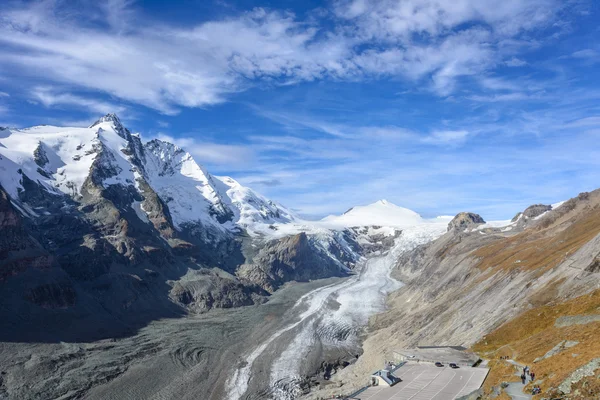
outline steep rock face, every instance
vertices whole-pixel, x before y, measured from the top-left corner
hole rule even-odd
[[[54,256],[44,249],[28,230],[22,217],[11,203],[5,190],[0,185],[0,287],[4,296],[0,296],[0,306],[8,311],[16,296],[18,302],[22,299],[45,309],[53,309],[69,307],[75,303],[77,296],[76,291],[70,279],[59,269]],[[21,281],[21,286],[14,295],[8,282]],[[16,318],[22,318],[11,314],[9,317],[4,316],[3,321],[8,325]]]
[[[480,224],[484,224],[485,220],[479,215],[474,213],[468,212],[461,212],[452,219],[448,225],[448,231],[456,230],[457,231],[463,231],[466,229],[474,227]]]
[[[9,277],[19,274],[30,268],[47,269],[53,265],[53,257],[41,247],[39,243],[29,235],[25,228],[22,218],[11,203],[5,190],[0,186],[0,282],[5,280]]]
[[[347,275],[347,269],[340,263],[329,257],[310,240],[306,233],[301,233],[296,235],[287,237],[270,242],[260,250],[251,263],[243,265],[237,273],[240,277],[256,284],[271,293],[284,283],[290,281],[304,281],[334,276],[343,276]]]

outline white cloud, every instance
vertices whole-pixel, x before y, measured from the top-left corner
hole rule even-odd
[[[527,62],[516,57],[513,57],[509,60],[505,61],[505,64],[509,67],[520,67],[528,64],[527,63]]]
[[[524,93],[516,92],[514,93],[496,94],[488,96],[476,95],[468,96],[467,99],[477,102],[513,102],[529,100],[536,99],[536,98],[540,99],[543,98],[539,96],[529,95]]]
[[[438,145],[458,145],[464,143],[469,135],[469,132],[465,130],[442,130],[440,131],[434,131],[428,136],[423,139],[423,142]]]
[[[469,22],[478,22],[492,27],[495,31],[504,36],[514,35],[523,30],[528,30],[546,24],[559,7],[559,2],[552,0],[533,0],[525,2],[518,0],[508,0],[501,3],[491,0],[440,0],[436,1],[410,0],[399,1],[391,0],[375,0],[369,1],[361,0],[337,1],[335,9],[338,16],[351,20],[358,26],[362,35],[369,38],[374,37],[391,41],[406,40],[414,33],[438,36],[459,25]]]
[[[590,116],[592,117],[587,117],[575,120],[564,125],[567,127],[600,127],[600,116]]]
[[[0,97],[10,97],[10,95],[8,93],[0,91]]]
[[[596,50],[592,49],[585,49],[577,51],[576,51],[571,54],[571,57],[576,58],[588,59],[591,58],[598,58],[600,57],[600,53]]]
[[[479,83],[483,88],[492,90],[497,91],[514,91],[514,92],[522,90],[522,87],[518,83],[495,77],[486,77],[479,79]]]
[[[34,100],[40,102],[46,107],[55,107],[68,106],[85,109],[95,113],[105,114],[110,113],[120,113],[125,111],[125,107],[94,99],[80,96],[69,93],[62,93],[50,87],[35,87],[32,92],[31,95]]]
[[[105,0],[92,12],[67,12],[63,9],[69,2],[39,1],[6,8],[0,20],[0,43],[6,44],[0,64],[20,69],[21,73],[104,93],[159,110],[167,114],[176,114],[179,107],[201,107],[225,101],[230,95],[260,81],[284,84],[328,78],[351,80],[374,76],[397,76],[414,81],[426,78],[431,89],[445,97],[455,91],[459,77],[483,73],[511,54],[511,46],[505,45],[523,32],[546,26],[561,9],[556,0],[505,1],[500,4],[492,0],[394,1],[341,1],[334,4],[333,27],[314,18],[304,21],[291,13],[257,9],[223,19],[205,22],[189,27],[173,27],[154,21],[140,22],[127,0]]]

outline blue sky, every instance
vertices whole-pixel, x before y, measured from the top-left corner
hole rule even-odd
[[[488,219],[508,218],[531,203],[553,203],[600,186],[600,5],[595,1],[518,0],[453,0],[209,1],[175,1],[77,0],[23,1],[4,0],[0,5],[0,125],[23,127],[40,124],[86,125],[107,112],[116,112],[131,130],[140,132],[143,138],[168,138],[191,152],[213,174],[230,176],[306,216],[319,217],[383,198],[429,216],[475,210]]]

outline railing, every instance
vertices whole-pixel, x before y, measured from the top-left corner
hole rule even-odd
[[[414,362],[424,362],[431,363],[440,362],[439,358],[436,360],[424,358],[416,358],[418,357],[407,359],[408,357],[407,356],[400,353],[398,353],[394,352],[394,356],[397,358],[403,358],[408,360],[403,361],[404,363],[409,361]],[[474,367],[480,363],[482,359],[477,359],[474,363],[460,362],[445,362],[445,364],[453,363],[460,366]]]

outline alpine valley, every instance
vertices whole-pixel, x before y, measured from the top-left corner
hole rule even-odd
[[[477,397],[503,396],[503,382],[514,378],[509,365],[496,360],[506,353],[519,362],[536,363],[544,390],[584,398],[599,364],[599,315],[600,192],[584,193],[562,204],[531,206],[508,221],[485,222],[479,215],[465,212],[453,217],[422,218],[419,214],[384,200],[317,221],[306,221],[287,208],[226,177],[212,175],[186,151],[161,139],[143,142],[140,135],[131,133],[114,114],[107,114],[88,128],[39,126],[26,129],[0,128],[0,399],[289,399],[347,394],[364,384],[365,376],[389,358],[388,349],[436,343],[469,347],[490,361],[490,375]],[[576,346],[564,352],[566,341]]]

